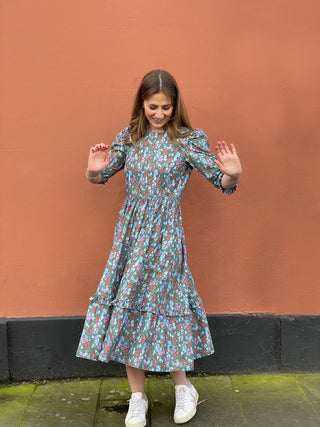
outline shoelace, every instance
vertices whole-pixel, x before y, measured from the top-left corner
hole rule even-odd
[[[142,401],[143,397],[142,399],[130,398],[132,399],[128,400],[129,404],[129,409],[128,413],[129,417],[134,417],[145,416],[144,406]]]
[[[184,391],[180,391],[177,395],[176,409],[181,409],[185,410],[186,401],[187,395],[187,391],[183,389],[182,390]]]

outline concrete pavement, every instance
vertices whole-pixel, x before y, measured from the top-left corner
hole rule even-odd
[[[207,427],[238,427],[242,426],[259,427],[290,427],[294,426],[307,427],[320,426],[320,374],[303,374],[299,375],[277,374],[255,375],[203,376],[189,377],[199,392],[200,402],[196,416],[185,425]],[[129,384],[125,378],[103,378],[105,379],[70,380],[0,385],[0,427],[36,426],[47,427],[55,426],[60,427],[69,426],[82,427],[123,426],[130,396]],[[146,392],[149,400],[148,427],[175,426],[172,418],[174,407],[174,388],[170,378],[151,375],[146,378]]]

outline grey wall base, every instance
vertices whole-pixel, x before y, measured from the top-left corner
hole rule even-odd
[[[209,315],[208,319],[216,350],[214,355],[197,360],[195,364],[195,372],[204,372],[214,374],[265,372],[309,372],[320,371],[320,316],[235,315]],[[114,362],[107,363],[95,362],[76,358],[75,354],[81,333],[84,317],[54,317],[52,318],[0,318],[0,381],[15,381],[39,379],[52,379],[86,377],[125,376],[124,366]]]
[[[9,365],[8,361],[7,330],[7,325],[6,318],[1,318],[0,316],[0,380],[5,380],[9,379]]]

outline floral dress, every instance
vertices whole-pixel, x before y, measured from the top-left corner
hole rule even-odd
[[[199,172],[216,187],[227,194],[232,194],[236,187],[224,191],[221,185],[222,173],[214,162],[215,156],[210,152],[208,138],[201,129],[195,129],[188,137],[179,139],[181,145],[170,142],[166,132],[149,132],[136,146],[126,145],[123,141],[131,134],[128,126],[115,139],[111,148],[112,155],[109,166],[102,171],[102,184],[124,167],[127,196],[120,211],[114,234],[114,241],[107,264],[96,293],[91,298],[82,334],[76,355],[82,358],[106,362],[113,360],[133,367],[151,371],[185,371],[194,369],[194,359],[212,354],[214,349],[203,305],[197,291],[187,263],[186,247],[180,208],[180,200],[193,168]]]

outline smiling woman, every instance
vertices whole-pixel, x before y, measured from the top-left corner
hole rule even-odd
[[[188,136],[193,129],[187,114],[177,82],[171,74],[164,70],[153,70],[144,76],[139,87],[135,99],[130,124],[130,137],[125,142],[129,144],[134,144],[145,136],[147,130],[155,130],[153,131],[165,130],[173,143],[177,142],[177,138]]]
[[[144,100],[143,105],[145,115],[150,124],[150,130],[156,132],[161,131],[170,119],[172,115],[173,109],[172,101],[168,95],[162,92],[158,92],[160,93],[155,94]]]
[[[175,385],[176,397],[174,421],[179,424],[187,422],[195,415],[198,395],[196,390],[186,377],[186,372],[194,368],[194,360],[212,354],[214,349],[203,305],[194,283],[187,261],[186,247],[181,215],[180,200],[191,173],[194,168],[225,194],[232,194],[235,190],[241,174],[241,165],[234,146],[229,147],[223,140],[216,145],[217,158],[210,150],[207,135],[200,129],[193,130],[185,110],[176,81],[167,71],[156,70],[147,74],[142,80],[135,99],[130,125],[121,131],[115,139],[110,150],[105,144],[98,144],[90,148],[87,175],[90,181],[96,183],[106,183],[112,175],[124,168],[126,180],[127,197],[120,212],[114,236],[114,242],[108,262],[96,293],[91,299],[82,335],[77,353],[79,357],[107,362],[113,360],[125,364],[132,394],[126,421],[126,427],[145,427],[148,401],[144,393],[145,371],[170,372]]]

